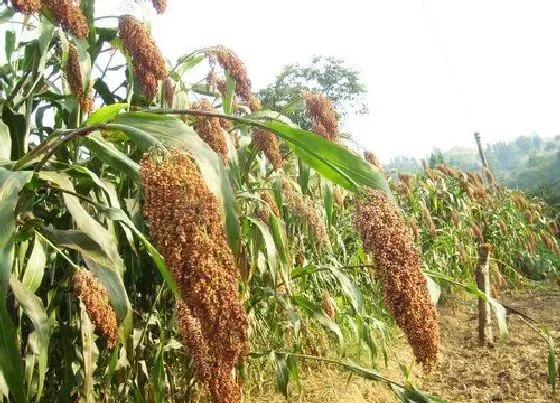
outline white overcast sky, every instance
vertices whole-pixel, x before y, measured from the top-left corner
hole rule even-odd
[[[425,156],[435,145],[445,150],[453,146],[473,146],[473,131],[480,131],[484,142],[490,142],[535,133],[545,137],[560,134],[560,1],[522,0],[369,0],[285,0],[281,1],[231,0],[194,1],[186,0],[169,0],[166,14],[152,18],[153,35],[166,57],[172,60],[182,54],[201,47],[220,43],[233,49],[244,60],[255,90],[271,82],[284,64],[309,61],[313,54],[330,55],[342,58],[361,72],[369,93],[369,116],[351,119],[345,127],[357,141],[378,154],[385,160],[395,155]],[[98,0],[98,14],[123,12],[127,8],[118,0]]]

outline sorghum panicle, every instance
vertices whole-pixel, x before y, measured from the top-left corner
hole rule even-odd
[[[339,128],[336,114],[333,105],[329,99],[322,95],[308,92],[304,94],[304,99],[307,112],[313,121],[314,125],[313,129],[314,133],[331,141],[335,141],[339,135]]]
[[[110,304],[108,294],[106,289],[88,270],[82,269],[78,269],[74,273],[71,279],[71,285],[72,291],[76,296],[80,298],[86,309],[88,315],[95,327],[99,332],[107,341],[107,345],[111,348],[116,344],[117,338],[117,320],[115,312]]]
[[[209,145],[217,154],[221,156],[223,162],[226,164],[229,160],[227,143],[225,137],[227,134],[224,129],[220,118],[204,116],[197,116],[195,119],[194,128],[203,141]],[[205,98],[198,102],[193,104],[191,108],[198,110],[210,112],[216,112],[208,100]]]
[[[251,90],[251,83],[248,77],[246,69],[244,64],[238,56],[233,51],[222,46],[218,46],[206,52],[212,62],[217,61],[224,70],[226,70],[232,79],[236,84],[236,93],[243,101],[249,101],[252,95]]]
[[[152,4],[158,15],[164,13],[167,5],[167,0],[152,0]]]
[[[372,152],[368,151],[364,151],[364,156],[365,160],[376,167],[381,171],[383,170],[382,164],[377,155]]]
[[[168,107],[171,108],[173,107],[174,93],[175,86],[173,81],[169,76],[165,81],[165,101]]]
[[[252,139],[255,146],[258,150],[263,152],[267,158],[274,168],[276,170],[282,167],[283,161],[282,155],[280,153],[278,141],[274,134],[266,130],[259,128],[253,129]]]
[[[356,211],[355,224],[360,231],[363,247],[373,255],[376,265],[383,270],[385,302],[400,328],[404,331],[412,348],[417,361],[423,364],[425,369],[430,370],[436,364],[439,336],[439,332],[436,309],[431,300],[426,280],[421,270],[419,254],[403,219],[398,212],[395,206],[385,193],[376,190],[372,190],[358,202]]]
[[[213,402],[240,403],[240,387],[231,375],[233,369],[243,358],[247,351],[247,316],[237,291],[237,281],[238,271],[222,226],[222,219],[217,199],[210,191],[199,170],[188,153],[175,148],[163,155],[145,154],[140,163],[140,176],[144,189],[144,205],[143,212],[149,226],[150,235],[169,268],[182,296],[177,307],[177,320],[195,364],[195,372],[199,380],[208,384]]]
[[[432,237],[436,237],[436,227],[434,223],[433,219],[425,203],[423,201],[421,204],[421,212],[424,220],[428,228],[429,232]]]
[[[66,30],[73,34],[77,39],[84,39],[87,37],[89,30],[87,19],[77,4],[72,0],[41,0],[42,6],[49,10],[55,21],[59,24]]]
[[[251,111],[252,112],[256,112],[260,110],[261,108],[261,103],[260,99],[253,95],[251,95],[249,101],[249,108]]]
[[[292,185],[288,181],[283,181],[283,197],[293,214],[301,219],[307,226],[310,230],[316,242],[325,247],[330,248],[330,242],[323,218],[318,215],[311,200],[305,197],[300,192],[296,191]]]
[[[260,203],[257,213],[262,221],[267,222],[270,214],[274,215],[276,218],[280,217],[280,211],[273,198],[266,192],[261,192],[260,198],[265,203]],[[266,207],[262,206],[266,203]]]
[[[84,92],[79,60],[79,56],[75,45],[71,43],[69,46],[69,51],[66,69],[66,73],[71,92],[78,101],[83,113],[89,114],[93,107],[93,101],[90,93],[91,89],[86,93]]]
[[[28,14],[40,12],[41,8],[41,0],[12,0],[12,4],[15,10],[24,14]]]
[[[336,310],[336,304],[332,297],[327,293],[323,293],[322,298],[322,307],[324,311],[331,320],[335,320]]]
[[[123,44],[125,49],[132,59],[134,68],[134,74],[147,99],[153,99],[157,91],[157,84],[158,80],[164,80],[167,76],[167,70],[165,61],[159,49],[151,37],[144,24],[131,15],[124,15],[119,18],[119,36]]]

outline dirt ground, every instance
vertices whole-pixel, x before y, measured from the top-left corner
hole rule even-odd
[[[448,304],[439,308],[441,333],[440,362],[432,374],[424,374],[419,366],[414,368],[412,380],[416,387],[430,394],[452,402],[560,402],[559,391],[554,397],[547,381],[547,344],[515,315],[508,316],[509,339],[505,342],[496,342],[492,348],[481,348],[477,341],[477,305],[473,297],[457,302],[455,310]],[[366,402],[397,402],[393,393],[382,385],[353,377],[332,367],[322,366],[320,371],[316,370],[300,373],[302,389],[293,388],[290,398],[290,402],[347,402],[351,403]],[[560,290],[511,292],[503,295],[498,299],[546,326],[554,339],[556,346],[560,346]],[[275,403],[285,401],[278,392],[249,392],[247,401]],[[403,363],[411,363],[412,354],[404,338],[400,338],[391,348]],[[388,368],[381,367],[379,372],[391,379],[402,381],[402,375],[393,358]]]

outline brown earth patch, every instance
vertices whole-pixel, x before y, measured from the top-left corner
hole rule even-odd
[[[472,403],[477,402],[560,402],[558,394],[554,397],[547,381],[547,345],[534,331],[515,315],[508,316],[509,339],[505,342],[496,341],[493,347],[479,347],[477,340],[477,307],[475,298],[466,297],[453,310],[449,303],[438,309],[441,332],[440,361],[432,374],[424,374],[419,366],[414,367],[410,379],[417,388],[451,402]],[[301,388],[292,387],[290,402],[347,402],[351,403],[366,402],[397,402],[393,393],[381,384],[357,378],[328,365],[321,365],[313,368],[300,368]],[[556,290],[510,292],[500,297],[502,302],[513,307],[544,325],[555,340],[556,346],[560,346],[560,292]],[[247,390],[246,402],[266,402],[273,403],[285,401],[282,395],[271,389],[266,391]],[[391,348],[401,362],[406,364],[412,362],[411,350],[401,336]],[[389,368],[380,367],[380,372],[389,378],[402,383],[403,377],[395,359],[390,359]]]

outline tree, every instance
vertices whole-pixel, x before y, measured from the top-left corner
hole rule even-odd
[[[437,148],[434,148],[430,156],[428,161],[430,168],[434,168],[437,164],[441,164],[445,163],[445,162],[441,149]]]
[[[314,56],[308,65],[292,64],[285,66],[272,83],[257,93],[264,108],[274,110],[283,110],[285,115],[304,128],[310,129],[312,125],[302,108],[301,97],[302,92],[309,91],[319,92],[331,100],[342,118],[352,113],[363,114],[368,112],[367,105],[364,99],[367,91],[359,76],[359,72],[346,66],[343,60],[328,56]]]

